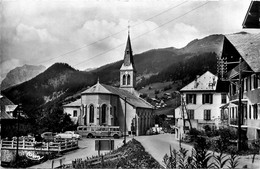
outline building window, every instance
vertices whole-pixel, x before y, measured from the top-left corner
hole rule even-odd
[[[73,117],[77,117],[77,110],[74,110],[73,113]]]
[[[123,85],[126,85],[126,76],[124,74],[122,78],[123,78]]]
[[[89,110],[90,117],[89,118],[89,123],[94,123],[94,106],[92,105],[90,105]]]
[[[260,88],[260,75],[257,76],[258,82],[258,88]]]
[[[189,110],[188,108],[187,113],[189,119],[194,119],[194,110],[190,109]]]
[[[253,107],[253,119],[258,119],[258,109],[257,104],[254,104]]]
[[[130,75],[127,75],[127,85],[130,85]]]
[[[232,107],[232,115],[231,117],[233,120],[234,116],[234,107]]]
[[[249,82],[248,87],[249,85],[249,90],[253,89],[252,88],[252,80],[250,75],[249,78]]]
[[[227,103],[227,95],[225,94],[221,94],[221,103],[223,104]]]
[[[258,103],[258,119],[260,119],[260,103]]]
[[[117,109],[115,105],[113,109],[114,111],[114,125],[117,126],[119,125],[117,115]]]
[[[213,94],[203,94],[202,100],[203,98],[202,103],[205,104],[212,104],[213,102]]]
[[[196,104],[196,94],[186,94],[186,103],[189,104]]]
[[[102,112],[101,117],[102,115],[101,120],[102,125],[104,123],[106,123],[106,111],[107,107],[104,103],[104,105],[102,105],[102,109],[101,114]]]
[[[251,119],[251,105],[249,105],[249,119]]]
[[[253,78],[253,87],[255,90],[258,86],[258,80],[256,75],[254,73]]]
[[[204,110],[204,120],[208,120],[206,121],[211,120],[211,110]]]
[[[245,104],[243,104],[243,111],[245,119],[247,119],[248,118],[247,113],[247,105]]]
[[[248,90],[247,82],[247,78],[246,77],[243,81],[243,90],[246,91]]]

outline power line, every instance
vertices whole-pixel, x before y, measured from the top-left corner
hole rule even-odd
[[[86,44],[80,47],[69,51],[57,56],[47,60],[40,62],[39,64],[48,62],[55,59],[62,57],[67,55],[78,51],[87,47],[91,46],[107,39],[121,33],[122,32],[126,31],[128,29],[122,29],[122,30],[111,35],[105,37],[89,44]],[[138,23],[132,26],[133,27],[137,26],[144,23],[145,22],[154,18],[165,13],[182,5],[185,3],[189,2],[187,1],[185,1],[179,4],[169,8],[149,18],[148,18],[142,22],[140,23]]]
[[[186,15],[204,6],[208,3],[210,2],[205,2],[207,3],[203,3],[203,4],[198,6],[195,8],[194,8],[191,10],[167,22],[162,24],[155,28],[140,35],[132,39],[133,40],[135,40],[149,33],[166,25]],[[106,51],[92,57],[88,59],[84,60],[77,64],[72,65],[72,66],[76,66],[81,64],[94,58],[98,57],[107,53],[111,51],[120,47],[126,43],[123,43],[119,45]]]

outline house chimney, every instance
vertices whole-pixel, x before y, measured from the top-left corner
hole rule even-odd
[[[199,75],[197,75],[194,81],[194,88],[197,88],[199,84],[198,81]]]

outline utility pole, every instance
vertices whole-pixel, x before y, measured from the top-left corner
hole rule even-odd
[[[239,63],[239,82],[238,86],[239,88],[239,93],[238,108],[238,143],[237,147],[239,152],[241,149],[241,126],[243,117],[242,114],[242,104],[241,106],[242,102],[241,101],[242,97],[241,76],[242,71],[241,70],[241,58],[240,56]]]
[[[16,136],[17,140],[16,149],[16,167],[18,168],[19,167],[18,164],[19,153],[18,155],[19,147],[19,122],[20,114],[22,111],[22,104],[19,104],[18,107],[17,114],[18,112],[17,117],[17,131]]]
[[[218,72],[221,73],[221,79],[224,80],[228,80],[223,77],[223,76],[227,71],[227,64],[240,64],[238,65],[239,71],[238,70],[239,75],[238,84],[234,84],[238,87],[239,94],[238,92],[239,99],[238,97],[238,122],[237,120],[238,128],[238,138],[237,147],[238,151],[241,151],[241,147],[242,137],[241,138],[242,131],[241,126],[243,122],[242,123],[243,118],[242,101],[242,83],[241,85],[242,77],[242,69],[241,67],[242,59],[240,56],[238,63],[237,61],[233,62],[227,62],[226,58],[222,59],[220,59],[218,67],[221,67],[219,68],[218,68]],[[231,81],[230,81],[231,83],[233,82]]]
[[[126,143],[126,111],[127,113],[126,107],[127,109],[126,100],[126,96],[125,99],[125,120],[124,125],[125,123],[124,130],[124,146]]]

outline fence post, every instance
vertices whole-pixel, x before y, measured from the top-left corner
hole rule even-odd
[[[23,139],[23,148],[25,148],[25,139]]]
[[[12,148],[14,148],[14,140],[12,140]]]
[[[58,148],[60,153],[61,151],[61,143],[60,141],[58,146],[60,146]]]

